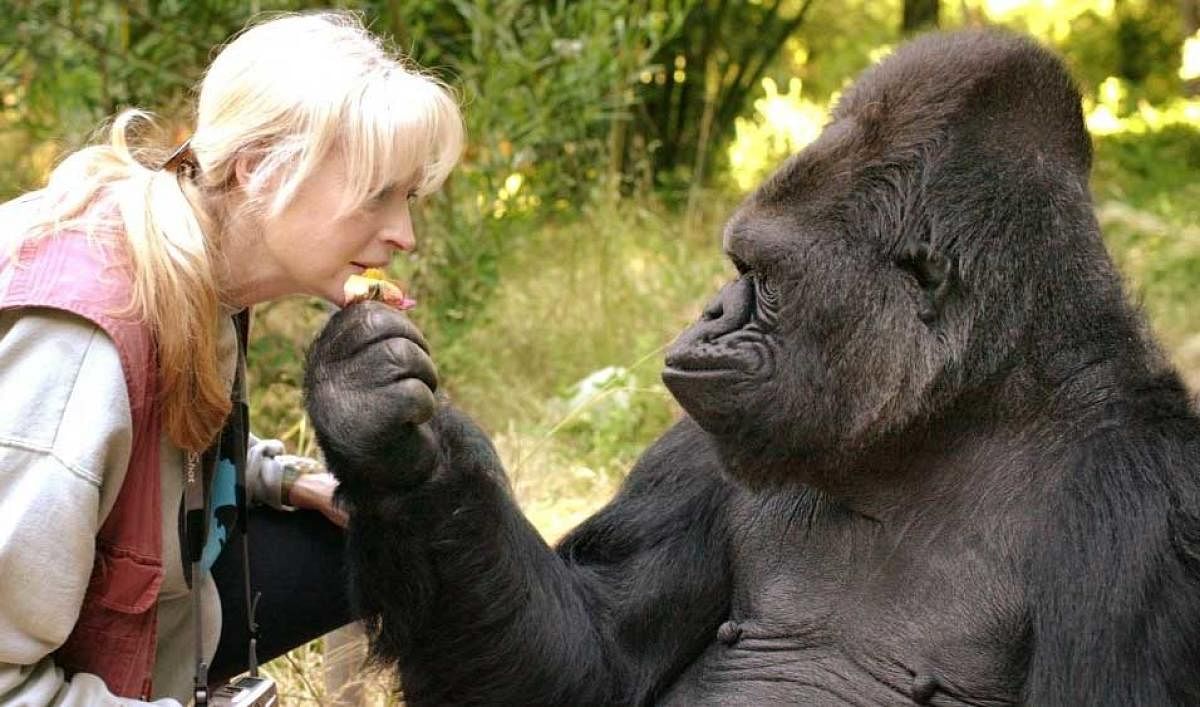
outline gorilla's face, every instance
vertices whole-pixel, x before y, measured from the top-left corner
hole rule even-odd
[[[849,115],[830,125],[820,139],[788,162],[747,200],[725,228],[724,249],[740,274],[706,308],[699,322],[681,334],[668,352],[663,380],[682,406],[701,426],[747,453],[800,461],[833,450],[860,447],[899,427],[920,412],[950,355],[944,308],[951,273],[947,261],[918,240],[906,244],[894,235],[905,225],[892,222],[895,181],[877,187],[880,147],[863,134],[873,127]]]
[[[917,43],[868,71],[844,94],[821,136],[786,163],[748,198],[725,228],[724,249],[741,274],[707,307],[700,321],[683,333],[668,352],[663,380],[687,412],[713,436],[740,477],[751,480],[795,478],[797,469],[837,469],[870,456],[887,465],[889,445],[961,418],[961,414],[1023,417],[1055,381],[1076,370],[1054,352],[1096,348],[1087,316],[1119,306],[1123,296],[1091,215],[1086,186],[1092,153],[1077,92],[1060,66],[1031,44],[1019,52],[995,36],[976,34],[969,54]]]

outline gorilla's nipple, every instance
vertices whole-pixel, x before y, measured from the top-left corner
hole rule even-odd
[[[915,675],[911,687],[911,698],[917,704],[928,704],[938,690],[940,686],[938,679],[935,675],[927,673]]]
[[[736,644],[741,637],[742,633],[742,627],[736,622],[731,620],[725,622],[720,625],[717,631],[717,637],[718,641],[725,645],[730,646]]]

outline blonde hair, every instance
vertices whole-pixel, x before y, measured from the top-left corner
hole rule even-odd
[[[443,84],[407,65],[404,59],[386,49],[353,13],[321,13],[278,16],[247,28],[224,47],[207,70],[199,91],[195,129],[189,143],[199,169],[194,181],[205,201],[217,204],[237,185],[240,206],[268,219],[279,215],[291,202],[301,184],[332,154],[344,160],[347,180],[343,210],[348,214],[388,187],[400,185],[424,195],[439,188],[459,159],[463,142],[463,126],[457,103]],[[104,209],[91,208],[109,197],[116,204],[133,270],[134,287],[128,314],[140,316],[156,334],[163,427],[175,445],[197,452],[208,446],[230,411],[230,393],[219,372],[217,342],[221,324],[221,303],[218,277],[222,227],[231,214],[196,212],[185,195],[181,175],[156,168],[167,154],[163,147],[131,149],[127,137],[134,123],[150,116],[130,109],[114,119],[108,143],[85,148],[67,157],[51,174],[37,220],[26,228],[27,237],[37,237],[67,227],[85,227],[90,234],[107,225]],[[242,156],[253,166],[244,183],[236,183],[234,164]]]

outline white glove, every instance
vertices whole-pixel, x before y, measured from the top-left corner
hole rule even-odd
[[[276,439],[260,440],[251,434],[246,466],[246,482],[248,498],[254,502],[264,503],[276,509],[287,510],[292,508],[285,503],[284,487],[285,467],[281,458],[285,450],[284,442]]]

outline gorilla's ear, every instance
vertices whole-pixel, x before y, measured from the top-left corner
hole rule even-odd
[[[923,300],[917,315],[925,324],[931,324],[939,318],[950,290],[953,273],[951,260],[933,248],[928,242],[921,240],[909,240],[903,247],[896,264],[911,275],[923,291]]]

